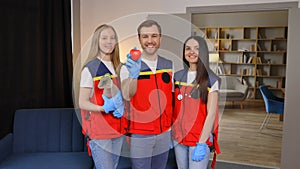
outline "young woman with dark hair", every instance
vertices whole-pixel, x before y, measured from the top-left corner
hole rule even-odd
[[[183,51],[183,58],[184,68],[181,70],[175,73],[174,78],[175,89],[174,90],[175,101],[173,118],[172,133],[172,137],[174,141],[176,159],[178,168],[191,169],[206,169],[207,167],[210,156],[210,147],[214,147],[216,152],[219,153],[219,148],[216,143],[217,125],[218,118],[217,114],[218,110],[218,97],[219,81],[217,76],[213,73],[209,67],[209,54],[206,42],[204,39],[198,36],[191,36],[184,42]]]

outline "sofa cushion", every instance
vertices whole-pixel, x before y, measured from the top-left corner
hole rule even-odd
[[[27,109],[17,110],[15,114],[14,124],[14,128],[13,153],[49,152],[76,152],[84,150],[84,138],[81,132],[81,126],[78,119],[74,108],[57,108],[53,109]]]
[[[61,153],[26,153],[14,154],[14,155],[7,158],[4,162],[0,164],[0,168],[3,169],[92,169],[93,165],[92,160],[88,155],[87,152],[68,152],[64,153],[60,152]]]

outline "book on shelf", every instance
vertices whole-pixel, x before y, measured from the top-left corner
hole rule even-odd
[[[258,57],[258,63],[262,64],[260,63],[262,63],[261,57]]]
[[[253,56],[252,61],[253,64],[256,64],[257,56]]]
[[[239,56],[238,61],[238,63],[243,63],[243,56]]]
[[[256,69],[256,73],[258,76],[262,76],[262,69]]]
[[[240,75],[252,75],[252,69],[250,68],[240,68]]]
[[[257,64],[261,63],[261,58],[256,56],[253,56],[252,61],[253,64],[259,63]]]
[[[256,57],[256,63],[261,64],[262,62],[260,57]]]
[[[243,63],[247,63],[247,56],[245,55],[243,55]]]
[[[256,72],[256,68],[254,67],[252,67],[252,75],[254,76]]]
[[[242,55],[238,57],[237,63],[247,63],[247,56],[246,55]]]
[[[218,31],[215,31],[214,35],[214,39],[217,39],[218,37]]]
[[[253,56],[250,56],[247,62],[247,63],[251,63],[253,58]]]
[[[250,51],[253,52],[255,51],[255,44],[251,44],[250,47]]]
[[[251,75],[252,74],[251,71],[253,69],[247,68],[246,69],[246,75]]]
[[[249,75],[253,75],[253,68],[249,68]]]

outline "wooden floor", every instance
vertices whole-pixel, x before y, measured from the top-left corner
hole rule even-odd
[[[261,134],[259,131],[260,126],[266,114],[263,102],[259,103],[251,103],[245,104],[244,109],[240,109],[239,104],[233,105],[227,104],[220,109],[220,115],[219,142],[221,150],[221,154],[217,155],[217,160],[227,161],[257,165],[267,166],[279,168],[280,166],[281,153],[282,133],[282,128],[283,122],[279,120],[279,115],[272,115],[269,123],[268,128],[263,129]]]

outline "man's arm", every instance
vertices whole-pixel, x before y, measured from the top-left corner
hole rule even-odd
[[[125,100],[129,101],[134,94],[136,93],[137,89],[137,79],[128,78],[124,80],[121,83],[122,94]]]
[[[133,59],[128,58],[126,63],[124,64],[127,66],[122,66],[120,71],[120,75],[122,94],[124,99],[129,101],[134,94],[136,93],[137,89],[137,79],[139,75],[140,71],[141,63],[141,58],[140,58],[136,61],[131,60]]]

